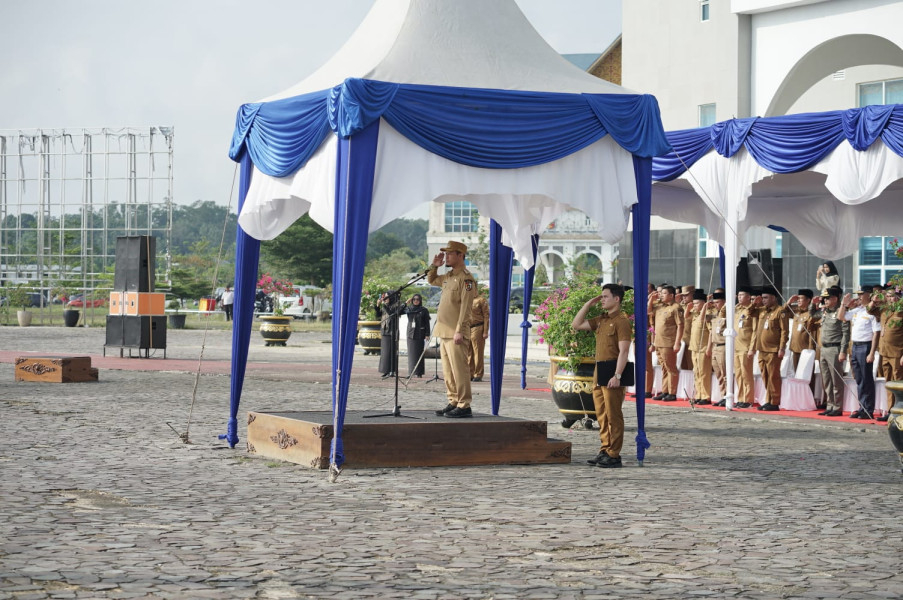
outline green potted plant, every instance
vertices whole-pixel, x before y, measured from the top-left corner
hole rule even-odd
[[[536,330],[538,343],[547,345],[550,357],[550,382],[553,399],[564,417],[562,425],[569,428],[578,419],[595,419],[592,389],[595,348],[594,333],[586,331],[575,331],[571,325],[575,315],[586,302],[602,293],[596,276],[585,274],[576,276],[553,290],[540,304],[534,312],[534,317],[540,322]],[[632,322],[634,318],[634,301],[633,290],[627,290],[622,303],[622,310]],[[597,303],[588,313],[587,318],[593,318],[602,315],[605,311]]]
[[[25,327],[31,325],[32,313],[27,310],[31,305],[31,296],[26,287],[22,284],[17,285],[7,289],[6,294],[9,306],[17,309],[17,317],[18,323],[21,327]]]
[[[177,329],[184,329],[187,316],[186,314],[180,312],[181,306],[181,300],[173,298],[167,305],[167,308],[174,312],[170,313],[168,316],[168,322],[170,328]]]
[[[274,302],[272,315],[260,315],[261,324],[259,330],[267,346],[286,346],[286,342],[291,335],[292,331],[291,325],[292,317],[284,315],[284,307],[275,299],[279,295],[290,295],[294,293],[294,287],[290,281],[275,279],[268,273],[264,273],[257,282],[257,288],[261,290],[266,294],[273,296]]]
[[[71,293],[68,287],[63,283],[58,283],[51,291],[51,297],[62,302],[64,306],[63,313],[64,326],[69,327],[75,327],[78,323],[80,316],[80,311],[74,308],[69,305],[69,298]]]
[[[376,275],[365,277],[362,286],[360,304],[358,328],[358,343],[363,349],[365,354],[380,354],[381,342],[380,322],[377,310],[377,304],[381,294],[395,288],[386,277]]]

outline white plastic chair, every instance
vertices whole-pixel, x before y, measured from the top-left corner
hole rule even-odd
[[[780,408],[783,410],[802,411],[816,410],[815,400],[809,384],[815,365],[815,351],[807,349],[801,352],[796,372],[792,377],[787,377],[782,380],[782,388]]]
[[[676,396],[681,399],[695,399],[695,378],[692,370],[679,369],[679,373]],[[682,358],[687,350],[686,343],[682,341],[680,349],[677,354],[676,363],[679,367],[682,363]]]

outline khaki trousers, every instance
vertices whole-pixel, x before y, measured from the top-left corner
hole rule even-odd
[[[625,387],[611,388],[604,386],[596,386],[593,390],[593,400],[597,418],[600,428],[600,452],[604,451],[611,457],[619,457],[622,448],[624,435],[624,422],[622,409],[625,393]]]
[[[820,353],[820,368],[822,379],[826,409],[830,411],[835,410],[842,411],[843,407],[843,396],[844,392],[843,373],[843,366],[838,360],[838,356],[841,350],[837,347],[822,347]]]
[[[480,325],[471,329],[471,336],[470,343],[467,349],[467,355],[468,363],[471,375],[471,378],[482,378],[484,375],[484,365],[485,339],[483,336],[485,325]]]
[[[472,398],[471,391],[469,369],[465,352],[465,345],[469,344],[469,340],[465,339],[461,345],[454,344],[454,338],[441,338],[440,349],[448,402],[462,408],[470,407]]]
[[[726,350],[724,345],[713,345],[712,355],[711,359],[713,371],[715,373],[719,386],[720,393],[722,398],[725,398],[727,393],[726,382]]]
[[[707,356],[705,350],[700,351],[693,351],[693,357],[692,361],[694,377],[695,393],[695,398],[704,400],[711,399],[711,387],[712,365],[711,357]]]
[[[745,403],[754,404],[755,400],[754,391],[753,358],[747,354],[747,351],[735,352],[734,363],[735,376],[737,384],[736,403]]]
[[[764,352],[760,351],[758,355],[758,361],[763,381],[766,385],[767,392],[766,397],[767,403],[777,406],[780,405],[782,386],[782,379],[780,370],[782,361],[777,352]]]
[[[651,344],[647,346],[646,366],[645,373],[645,386],[644,390],[646,393],[647,398],[651,396],[654,384],[654,367],[652,363],[653,347]]]
[[[672,347],[656,347],[659,363],[662,368],[662,392],[666,394],[676,395],[679,373],[676,362],[676,354]]]
[[[903,366],[900,365],[900,356],[887,356],[881,355],[881,362],[879,366],[879,374],[886,379],[887,382],[903,380]],[[889,411],[894,405],[895,401],[895,397],[891,391],[887,389],[887,395],[888,401],[887,405]]]

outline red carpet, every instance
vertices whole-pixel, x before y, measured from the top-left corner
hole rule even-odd
[[[835,422],[858,423],[865,425],[871,424],[881,426],[886,426],[886,422],[879,422],[875,420],[850,419],[847,412],[841,417],[834,417],[820,416],[816,414],[822,410],[806,411],[791,411],[787,410],[773,411],[760,411],[753,407],[744,409],[733,408],[733,411],[753,413],[768,417],[778,416],[799,418],[816,419]],[[671,402],[665,402],[658,400],[652,400],[647,398],[645,403],[650,404],[673,407],[687,408],[691,407],[689,401],[681,399]],[[722,411],[727,410],[723,407],[717,407],[710,405],[693,405],[694,410],[715,410]],[[626,394],[626,400],[635,402],[635,395],[631,394]]]

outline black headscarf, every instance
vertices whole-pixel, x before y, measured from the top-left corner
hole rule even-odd
[[[828,271],[827,275],[829,276],[834,275],[839,275],[838,271],[836,267],[833,262],[828,260],[829,261],[824,261],[823,265],[824,264],[828,266]]]

